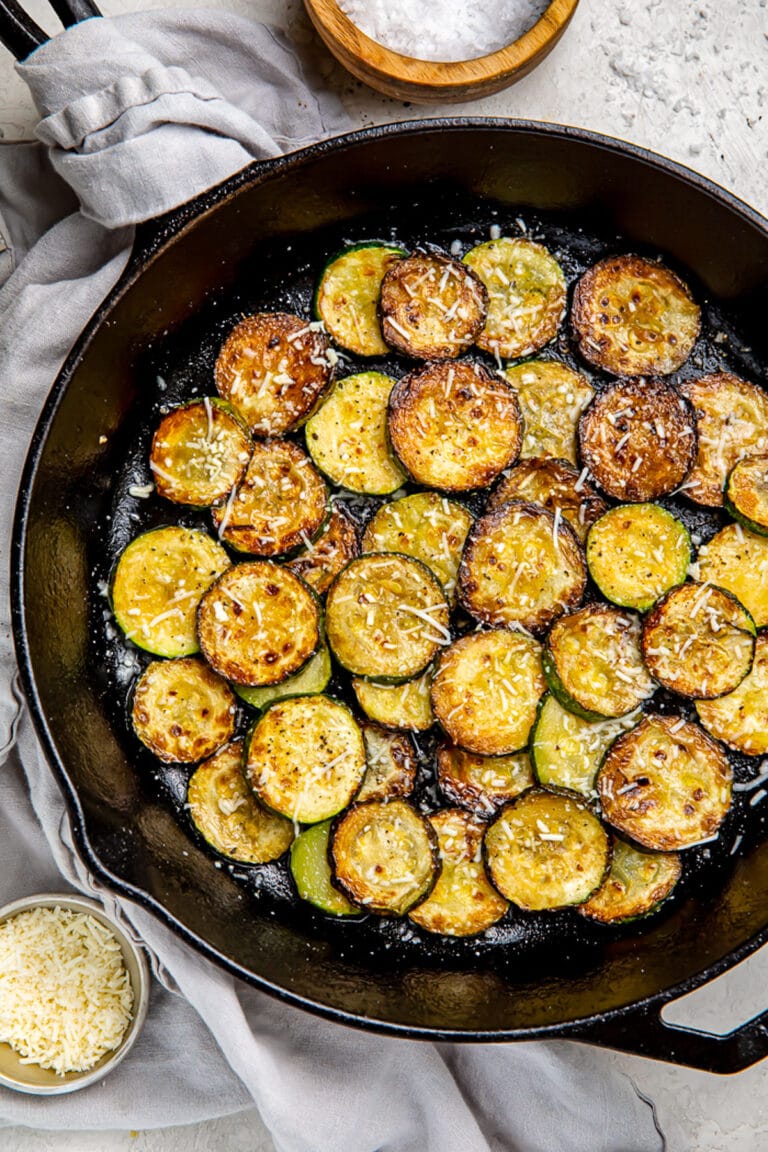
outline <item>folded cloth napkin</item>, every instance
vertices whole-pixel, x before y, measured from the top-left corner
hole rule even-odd
[[[184,946],[148,912],[99,888],[78,857],[58,787],[40,751],[15,683],[6,584],[0,622],[0,903],[34,891],[72,887],[96,895],[147,943],[157,979],[148,1022],[134,1051],[109,1079],[76,1095],[40,1100],[0,1089],[0,1123],[56,1128],[143,1128],[179,1124],[257,1107],[280,1152],[554,1152],[656,1152],[664,1146],[650,1105],[597,1051],[569,1043],[486,1046],[434,1045],[373,1036],[326,1022],[282,1004],[237,981]],[[310,88],[295,56],[279,31],[219,12],[176,10],[85,22],[40,48],[19,67],[40,109],[39,143],[0,146],[0,226],[7,248],[0,269],[16,267],[0,291],[0,354],[2,489],[0,533],[5,585],[12,509],[26,447],[39,409],[67,350],[126,264],[135,223],[167,210],[252,162],[344,128],[340,106]]]

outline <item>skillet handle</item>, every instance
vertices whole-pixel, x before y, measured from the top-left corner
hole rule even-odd
[[[20,62],[49,39],[48,35],[24,10],[16,0],[0,0],[0,41]],[[50,0],[51,5],[66,29],[86,19],[102,15],[93,0]]]

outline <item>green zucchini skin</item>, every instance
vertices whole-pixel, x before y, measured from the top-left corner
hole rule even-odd
[[[332,668],[330,653],[326,644],[322,643],[320,648],[297,673],[276,685],[265,687],[252,687],[236,684],[232,685],[237,695],[248,704],[261,711],[275,700],[288,696],[320,694],[324,692],[331,678]]]
[[[726,524],[708,542],[700,547],[697,558],[698,580],[715,585],[734,596],[749,613],[758,629],[768,626],[768,582],[764,577],[768,564],[768,538],[744,529],[738,524]]]
[[[732,469],[726,482],[724,493],[724,503],[726,511],[747,530],[762,536],[768,536],[768,455],[742,458]]]
[[[544,787],[565,789],[591,799],[596,797],[595,780],[605,752],[616,737],[636,724],[642,716],[639,710],[624,717],[608,720],[589,720],[564,707],[551,691],[541,699],[531,735],[530,756],[537,782]]]
[[[613,850],[610,870],[603,884],[587,902],[578,906],[577,911],[586,918],[602,924],[624,924],[651,916],[656,913],[671,895],[682,873],[682,865],[679,854],[642,851],[614,836],[612,840]]]
[[[332,821],[330,819],[304,829],[292,842],[290,854],[290,871],[299,896],[326,914],[336,916],[360,916],[360,909],[351,904],[341,892],[332,885],[331,869],[328,857]]]
[[[432,670],[430,666],[421,676],[397,685],[375,683],[360,677],[352,677],[352,684],[359,706],[369,719],[386,728],[422,732],[429,730],[436,723],[431,703]]]
[[[620,606],[643,612],[648,611],[660,597],[685,581],[692,555],[691,537],[685,525],[664,508],[655,504],[628,504],[615,507],[605,512],[590,528],[586,547],[587,563],[590,575],[606,599]]]
[[[332,256],[326,264],[316,287],[313,299],[313,312],[317,319],[324,322],[326,330],[337,344],[354,354],[368,357],[386,355],[390,349],[383,339],[378,314],[378,305],[383,277],[392,263],[408,255],[405,249],[372,241],[349,246]],[[352,316],[345,315],[352,309]]]

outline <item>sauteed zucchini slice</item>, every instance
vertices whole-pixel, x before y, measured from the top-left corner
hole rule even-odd
[[[691,538],[683,523],[659,505],[642,503],[615,507],[607,511],[590,528],[587,544],[587,564],[592,578],[606,598],[616,604],[643,612],[648,610],[661,595],[685,581],[691,559]]]
[[[687,360],[698,336],[700,325],[700,311],[688,288],[677,275],[659,263],[633,255],[624,255],[601,261],[586,272],[575,287],[571,320],[580,353],[588,362],[613,374],[628,376],[667,375],[677,370]]]
[[[756,629],[750,615],[734,596],[711,584],[686,583],[672,590],[662,598],[644,622],[642,637],[643,658],[649,671],[663,686],[685,697],[711,699],[733,691],[749,672],[753,661]]]
[[[503,628],[465,635],[440,655],[432,687],[432,705],[436,717],[453,742],[464,750],[484,756],[497,756],[518,752],[526,747],[539,700],[546,687],[541,664],[541,646],[532,638]]]
[[[361,709],[373,721],[386,727],[411,731],[426,731],[435,723],[431,702],[432,673],[429,669],[421,676],[400,684],[382,684],[356,677],[352,677],[352,686]]]
[[[469,491],[489,484],[518,457],[522,438],[522,421],[515,393],[505,381],[479,364],[464,361],[456,364],[429,364],[406,375],[393,387],[389,404],[389,433],[394,450],[412,478],[419,484],[447,491]]]
[[[638,710],[620,718],[600,721],[589,721],[564,708],[553,694],[549,693],[541,700],[531,736],[530,755],[537,781],[543,786],[564,789],[592,798],[596,795],[595,779],[605,752],[618,735],[634,726],[642,716]]]
[[[459,261],[433,252],[417,251],[407,258],[393,262],[382,279],[379,305],[383,338],[388,345],[414,358],[442,360],[456,358],[473,343],[485,321],[488,301],[486,289],[477,275]]]
[[[525,752],[502,756],[481,756],[470,753],[449,743],[442,743],[437,752],[438,785],[449,801],[482,815],[492,814],[502,805],[533,785],[534,781],[529,754]]]
[[[368,766],[356,800],[361,801],[372,799],[385,800],[409,795],[413,790],[416,773],[416,760],[413,746],[408,736],[403,733],[391,732],[375,724],[365,723],[361,725],[364,739]]]
[[[728,476],[725,493],[725,502],[726,510],[747,529],[759,535],[768,535],[768,455],[746,457],[737,463]]]
[[[334,579],[359,552],[359,539],[357,526],[341,504],[335,504],[326,525],[314,542],[310,542],[296,557],[288,562],[286,566],[299,576],[319,595],[324,595]]]
[[[294,574],[268,561],[255,561],[237,565],[224,574],[201,600],[198,611],[198,634],[203,655],[214,669],[233,683],[257,687],[275,686],[300,670],[317,650],[321,639],[319,602],[309,588]]]
[[[695,411],[698,440],[698,450],[695,464],[685,486],[686,494],[695,503],[715,507],[723,506],[724,488],[728,474],[738,461],[746,457],[768,452],[768,396],[762,388],[731,373],[719,372],[696,379],[684,381],[679,389],[689,400]]]
[[[337,383],[328,399],[307,424],[306,441],[309,452],[320,470],[334,483],[355,492],[376,495],[388,494],[398,489],[406,478],[388,443],[387,434],[387,404],[395,381],[380,372],[364,372],[345,378]]]
[[[318,650],[297,673],[272,686],[262,687],[251,687],[233,683],[233,688],[239,697],[256,709],[262,710],[273,701],[288,696],[318,694],[324,692],[331,678],[332,670],[330,651],[323,641]]]
[[[256,722],[247,739],[244,773],[248,785],[266,806],[298,823],[317,823],[335,815],[349,804],[359,788],[366,770],[366,756],[362,733],[350,710],[344,705],[326,696],[314,695],[282,699],[271,704]]]
[[[228,745],[196,769],[189,781],[187,799],[190,816],[199,833],[216,852],[230,859],[247,864],[262,864],[278,859],[288,849],[294,837],[294,828],[290,821],[263,808],[248,789],[242,772],[243,742],[239,740]]]
[[[768,633],[762,632],[757,637],[752,668],[734,691],[717,699],[696,701],[696,708],[701,724],[714,736],[728,746],[749,756],[768,755]]]
[[[199,658],[184,657],[177,659],[151,662],[137,680],[132,707],[132,723],[137,736],[154,755],[164,762],[194,763],[206,759],[231,739],[235,724],[235,701],[229,686]]]
[[[433,492],[419,492],[381,506],[368,524],[362,542],[363,552],[396,552],[410,555],[420,560],[430,568],[440,582],[450,603],[455,601],[456,577],[463,547],[473,518],[466,508]]]
[[[333,886],[328,851],[331,828],[331,819],[304,829],[292,843],[290,857],[290,870],[299,896],[324,912],[335,916],[358,915],[360,910],[352,905],[340,891]]]
[[[768,625],[768,538],[751,532],[737,523],[727,525],[699,549],[697,560],[698,578],[703,582],[711,583],[732,593],[751,615],[758,629]]]
[[[458,574],[460,604],[476,619],[484,623],[509,626],[518,625],[540,634],[561,614],[581,601],[585,589],[587,573],[583,551],[573,530],[557,512],[553,514],[534,504],[513,501],[503,504],[476,521],[468,536]]]
[[[441,862],[441,872],[430,895],[409,914],[409,918],[420,927],[430,932],[455,937],[465,937],[479,934],[497,922],[507,912],[508,904],[489,882],[482,859],[482,845],[485,823],[465,810],[455,808],[442,810],[427,817],[437,835]]]
[[[611,384],[599,393],[582,415],[579,424],[579,442],[582,459],[594,479],[607,494],[620,501],[633,502],[648,502],[671,492],[683,483],[694,462],[696,450],[695,418],[690,404],[673,388],[663,381],[634,379]]]
[[[150,459],[150,467],[158,494],[173,502],[195,506],[208,506],[224,499],[241,478],[250,458],[252,442],[247,430],[230,405],[217,398],[207,397],[178,407],[163,417],[153,437]]]
[[[240,413],[255,436],[268,437],[279,436],[299,426],[310,414],[331,382],[335,357],[320,324],[310,324],[299,316],[280,312],[264,312],[247,317],[235,326],[219,352],[214,373],[217,392]]]
[[[679,854],[640,851],[614,836],[610,871],[600,889],[585,903],[580,905],[576,911],[589,919],[606,924],[622,923],[652,914],[668,898],[683,872]]]
[[[369,801],[355,805],[335,821],[331,837],[330,856],[336,882],[353,902],[367,911],[382,914],[403,915],[429,894],[439,876],[440,864],[437,836],[429,821],[403,800],[395,799],[387,802]]]
[[[314,297],[314,311],[336,343],[354,354],[365,356],[384,356],[390,351],[382,336],[378,313],[378,308],[382,279],[389,268],[408,254],[402,248],[374,243],[360,243],[347,248],[332,259],[325,267]]]
[[[565,314],[566,302],[566,285],[562,269],[548,250],[543,246],[530,240],[502,237],[476,246],[465,255],[464,261],[481,279],[488,293],[488,313],[483,327],[476,339],[477,346],[501,358],[516,358],[530,355],[553,339]]]
[[[578,470],[564,460],[543,457],[521,460],[509,473],[504,474],[487,503],[486,511],[491,512],[508,501],[523,501],[543,507],[555,515],[559,509],[561,517],[567,521],[581,542],[585,541],[589,528],[607,508],[607,504],[581,476]]]
[[[392,683],[409,680],[423,672],[440,648],[450,642],[448,606],[438,580],[426,566],[414,558],[394,553],[370,553],[353,560],[334,582],[328,594],[326,606],[326,627],[329,644],[340,665],[357,676]]]
[[[231,563],[224,549],[206,533],[178,526],[168,526],[147,532],[133,540],[120,556],[111,582],[110,599],[116,622],[129,640],[139,647],[156,655],[168,657],[191,655],[199,650],[196,628],[196,610],[203,594]]]
[[[524,434],[520,457],[549,457],[565,460],[575,465],[577,461],[577,440],[576,435],[579,418],[593,397],[594,392],[586,377],[555,360],[533,360],[507,368],[503,375],[516,391],[524,422]]]
[[[539,789],[530,789],[504,807],[485,833],[485,861],[494,885],[509,900],[524,910],[549,910],[583,903],[601,886],[608,871],[611,851],[608,834],[583,800],[576,796]]]
[[[640,648],[640,622],[634,615],[597,603],[592,603],[556,622],[551,629],[543,655],[543,668],[549,688],[566,709],[589,721],[625,716],[652,696],[656,687],[644,666]]]
[[[245,476],[225,504],[213,509],[213,518],[219,537],[239,551],[266,557],[277,557],[292,553],[313,539],[327,520],[330,508],[328,491],[324,481],[300,447],[290,441],[273,440],[256,442]]]
[[[718,745],[697,725],[674,716],[648,715],[631,731],[619,737],[608,751],[597,778],[597,786],[604,818],[616,829],[644,847],[661,851],[674,851],[690,847],[716,834],[731,804],[732,772],[728,759]]]

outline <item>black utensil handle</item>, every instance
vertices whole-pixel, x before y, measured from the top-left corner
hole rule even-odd
[[[22,60],[49,39],[48,35],[23,9],[15,0],[0,0],[0,40],[11,52],[17,60]],[[66,29],[84,20],[101,14],[93,0],[50,0],[52,7]]]
[[[101,15],[100,11],[92,0],[48,0],[65,28],[68,28],[84,20]]]

